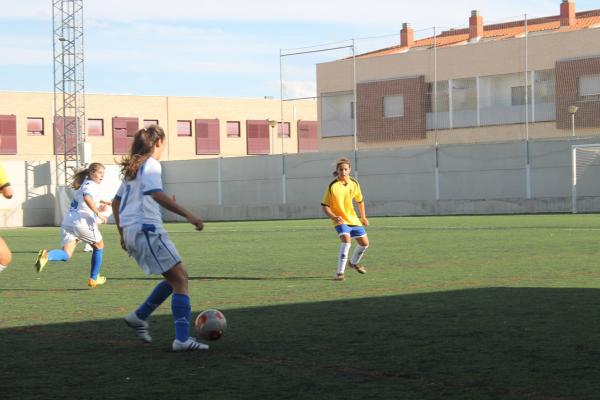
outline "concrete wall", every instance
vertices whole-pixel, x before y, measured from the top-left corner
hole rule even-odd
[[[516,142],[440,145],[437,151],[438,170],[436,179],[436,150],[431,146],[396,149],[362,150],[358,153],[358,163],[353,162],[365,194],[368,216],[567,212],[571,211],[572,170],[571,145],[594,143],[593,139],[561,139],[529,141],[531,187],[531,198],[527,199],[526,160],[526,142]],[[288,154],[285,158],[285,180],[282,173],[284,165],[281,155],[162,162],[165,191],[186,207],[198,213],[206,220],[232,220],[322,218],[320,199],[332,176],[334,160],[345,154],[354,160],[353,152],[337,153]],[[57,187],[53,177],[55,165],[51,162],[29,162],[5,161],[4,165],[15,189],[15,198],[11,200],[0,199],[0,225],[5,226],[59,225],[69,194]],[[600,212],[600,156],[580,173],[577,187],[579,212]],[[119,168],[109,164],[103,185],[107,197],[113,197],[119,184]],[[165,218],[168,222],[182,219],[165,211]]]
[[[419,215],[517,213],[571,212],[571,148],[573,144],[593,143],[593,139],[587,140],[532,140],[529,145],[531,172],[530,190],[531,198],[527,199],[526,160],[526,143],[522,142],[442,145],[438,149],[438,175],[436,180],[435,167],[435,148],[430,146],[380,150],[362,150],[358,155],[358,178],[366,195],[367,211],[369,215]],[[352,153],[314,153],[286,156],[286,177],[282,178],[282,158],[277,156],[220,159],[221,195],[219,204],[218,164],[201,160],[185,164],[178,162],[165,162],[164,166],[167,190],[173,189],[177,199],[190,199],[185,204],[208,219],[227,220],[295,218],[308,218],[323,217],[319,203],[325,187],[332,180],[333,160],[342,155],[353,157]],[[600,212],[600,156],[580,177],[578,185],[579,200],[577,209],[582,212]],[[200,178],[196,179],[181,168],[197,170]],[[188,175],[191,180],[181,183],[182,177]],[[177,183],[168,181],[173,176],[178,176]]]

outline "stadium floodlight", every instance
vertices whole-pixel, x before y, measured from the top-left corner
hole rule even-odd
[[[572,136],[575,136],[575,115],[578,110],[579,107],[574,105],[572,105],[568,107],[568,112],[571,116],[571,120]]]

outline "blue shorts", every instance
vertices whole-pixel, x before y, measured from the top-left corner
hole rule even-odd
[[[365,228],[362,226],[350,225],[343,224],[335,226],[335,229],[338,233],[338,237],[339,236],[346,234],[350,235],[351,238],[354,238],[363,237],[367,235]]]

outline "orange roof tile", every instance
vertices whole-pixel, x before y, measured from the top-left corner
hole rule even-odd
[[[600,27],[600,9],[576,13],[576,22],[574,26],[564,27],[560,27],[560,16],[554,16],[532,19],[527,21],[527,31],[530,33],[546,31],[554,31],[561,32]],[[469,28],[453,29],[445,31],[438,35],[416,40],[411,48],[424,48],[436,46],[439,47],[445,47],[467,43],[469,39]],[[496,24],[484,26],[484,32],[483,37],[479,40],[500,40],[522,36],[525,34],[524,20],[520,20],[501,24]],[[385,48],[358,55],[356,56],[360,58],[375,57],[401,53],[407,51],[408,47],[394,46],[391,47]]]

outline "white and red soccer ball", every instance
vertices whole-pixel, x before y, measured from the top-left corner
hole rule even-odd
[[[200,313],[196,319],[195,324],[195,328],[201,338],[212,341],[219,339],[223,334],[227,327],[226,319],[224,315],[221,311],[214,309],[209,309]]]

